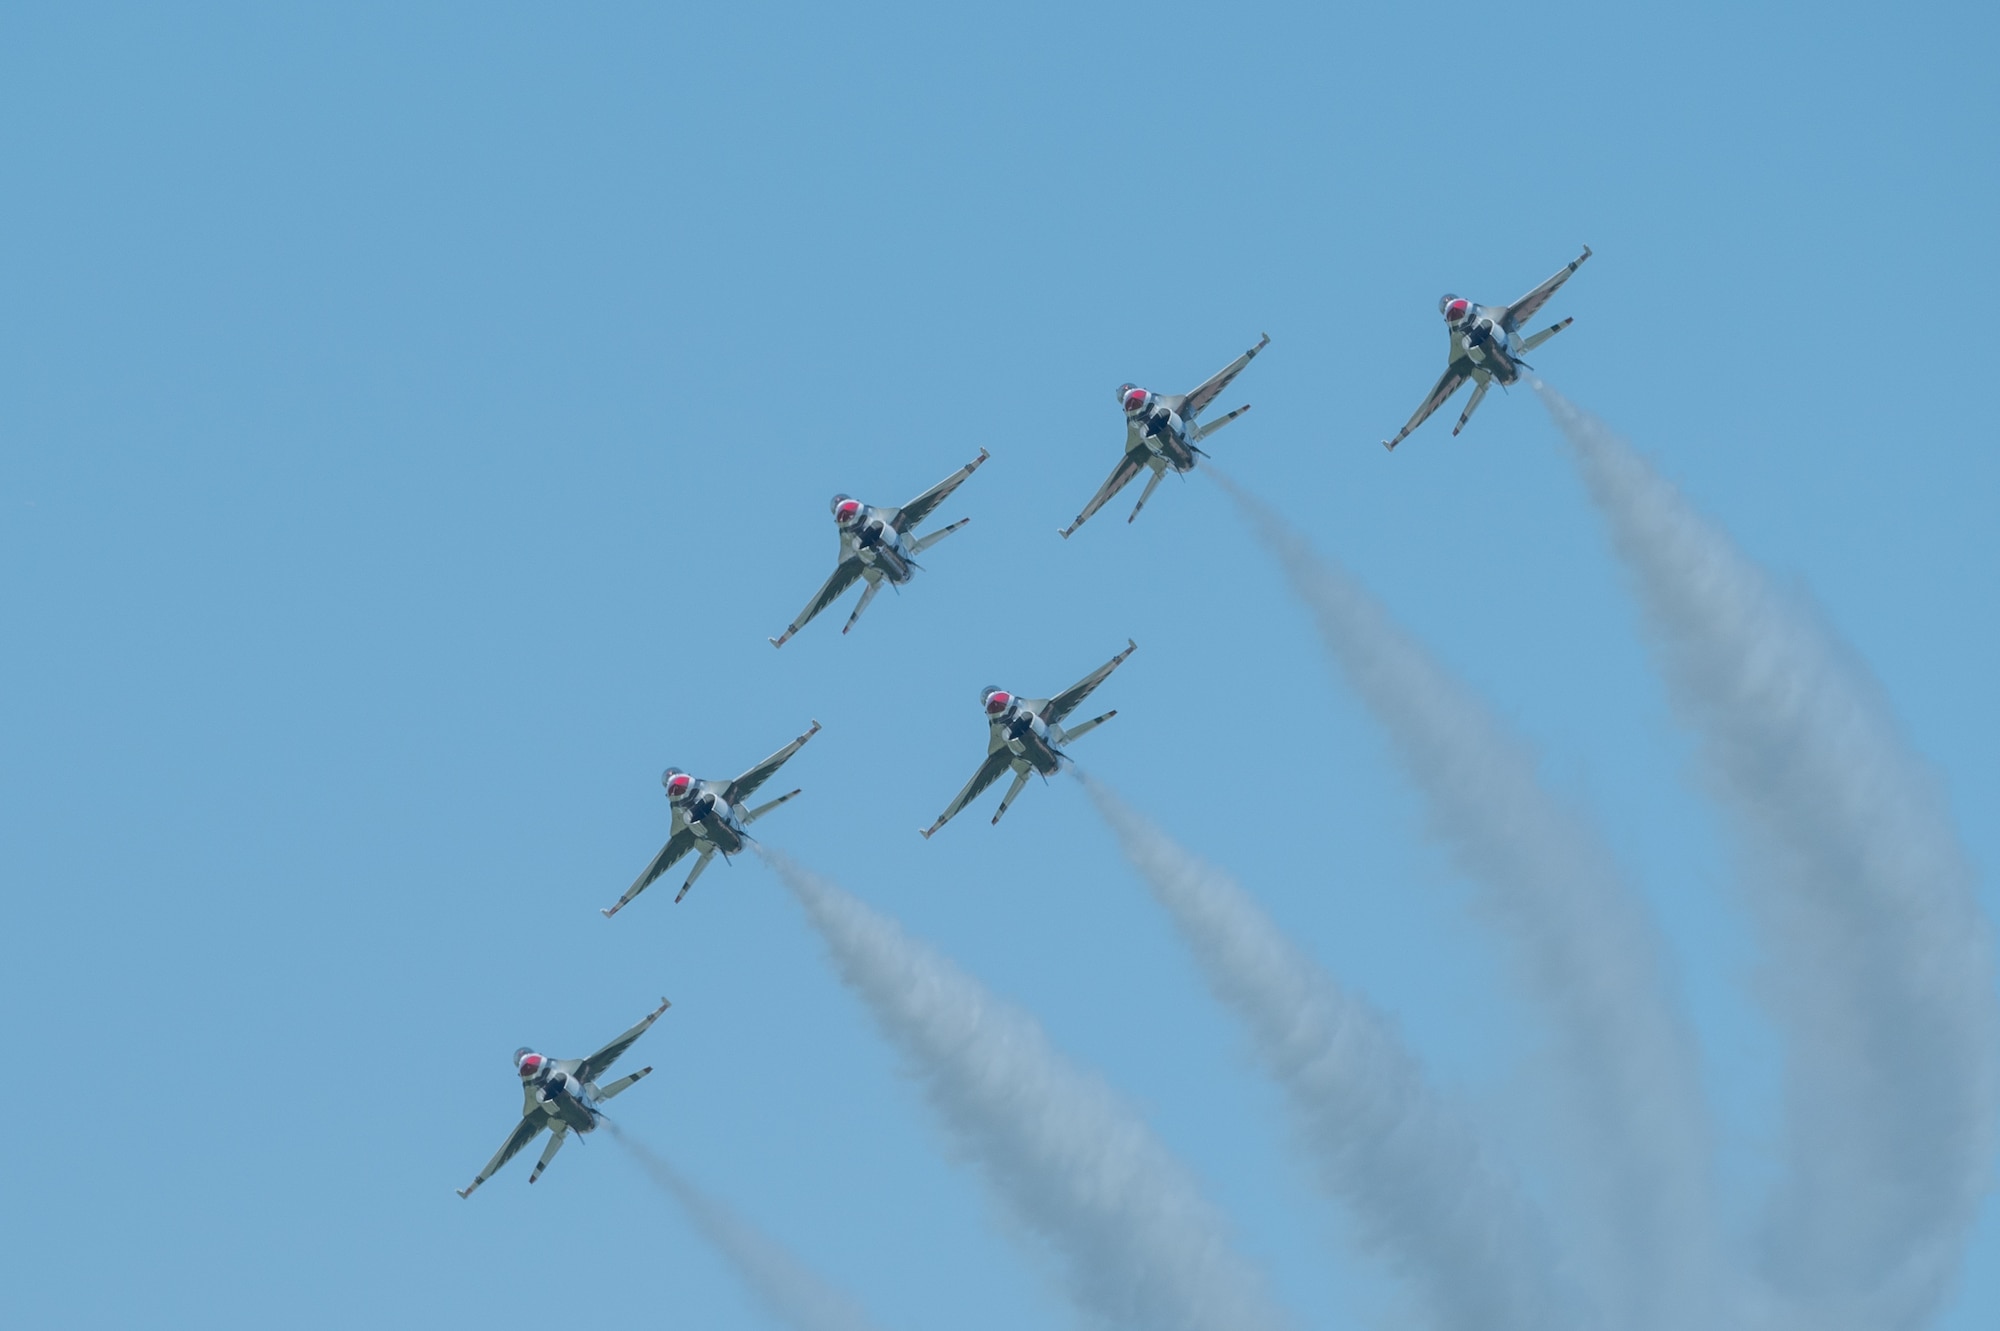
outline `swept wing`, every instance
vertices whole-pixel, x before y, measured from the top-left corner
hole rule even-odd
[[[1092,516],[1119,491],[1132,481],[1146,464],[1151,452],[1142,443],[1129,449],[1100,488],[1070,526],[1059,533],[1066,538]],[[1128,441],[1138,435],[1136,430],[1128,425]]]
[[[924,830],[923,835],[928,838],[995,782],[1012,764],[1014,756],[1004,745],[996,732],[993,737],[989,754],[965,786],[930,828]]]
[[[814,719],[809,730],[729,783],[725,788],[725,798],[731,805],[742,803],[773,775],[808,741],[820,730],[820,724]]]
[[[1105,664],[1080,681],[1047,700],[1027,700],[1025,705],[1040,714],[1049,725],[1056,726],[1073,711],[1126,659],[1136,650],[1136,643],[1128,638],[1128,646]]]
[[[474,1190],[495,1173],[509,1160],[534,1139],[549,1121],[542,1113],[527,1113],[489,1162],[468,1187],[459,1191],[460,1197],[468,1197]]]
[[[1461,387],[1472,374],[1473,365],[1469,357],[1459,356],[1451,360],[1444,373],[1410,419],[1392,440],[1384,440],[1384,447],[1391,450],[1417,428]]]
[[[1190,421],[1209,405],[1269,342],[1268,334],[1263,334],[1258,343],[1207,380],[1186,396],[1180,413],[1184,420]]]
[[[664,997],[660,1006],[629,1029],[581,1061],[576,1074],[587,1085],[595,1083],[615,1062],[671,1005]]]
[[[983,447],[978,457],[900,508],[891,510],[886,518],[888,524],[906,536],[920,524],[991,455]]]
[[[1532,319],[1560,287],[1590,256],[1592,252],[1587,245],[1578,259],[1572,262],[1509,306],[1504,320],[1505,326],[1509,331],[1517,331],[1521,324]]]

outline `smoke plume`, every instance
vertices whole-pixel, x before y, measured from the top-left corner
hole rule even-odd
[[[761,1306],[779,1322],[795,1331],[876,1331],[875,1325],[854,1300],[810,1271],[776,1241],[747,1222],[720,1201],[704,1193],[656,1154],[605,1118],[603,1125],[618,1143],[632,1154],[653,1182],[680,1204],[698,1232],[720,1252]]]
[[[1362,1241],[1411,1284],[1432,1327],[1546,1331],[1575,1322],[1557,1294],[1554,1267],[1537,1217],[1507,1174],[1489,1159],[1471,1126],[1428,1089],[1421,1067],[1387,1020],[1341,987],[1292,943],[1246,892],[1218,870],[1196,859],[1097,781],[1078,775],[1126,854],[1192,950],[1214,995],[1244,1022],[1260,1060],[1285,1093],[1298,1138],[1324,1190],[1345,1206]]]
[[[1141,1118],[1100,1081],[1059,1056],[1033,1018],[1006,1004],[932,948],[909,937],[895,922],[767,848],[762,853],[805,909],[845,983],[854,990],[919,1082],[955,1146],[978,1166],[986,1185],[1008,1212],[1049,1243],[1070,1301],[1094,1324],[1144,1331],[1277,1331],[1289,1322],[1268,1299],[1259,1276],[1231,1247],[1224,1221]]]
[[[1798,1312],[1798,1324],[1818,1328],[1910,1328],[1924,1324],[1950,1287],[1982,1196],[1990,1184],[2000,1112],[2000,1020],[1990,928],[1977,905],[1974,877],[1937,781],[1904,740],[1876,683],[1808,607],[1788,595],[1609,429],[1539,383],[1536,389],[1572,445],[1584,481],[1632,578],[1675,709],[1699,738],[1701,768],[1738,844],[1742,887],[1764,946],[1764,995],[1786,1040],[1782,1166],[1764,1229],[1764,1272]]]
[[[1629,1327],[1684,1327],[1712,1320],[1717,1277],[1710,1147],[1694,1042],[1676,1007],[1651,919],[1588,823],[1540,784],[1533,752],[1403,630],[1369,594],[1269,509],[1211,466],[1203,469],[1223,487],[1311,613],[1334,664],[1380,724],[1426,803],[1428,824],[1475,886],[1478,912],[1510,946],[1517,975],[1554,1032],[1562,1085],[1573,1121],[1559,1125],[1579,1175],[1572,1183],[1582,1216],[1565,1235],[1610,1322]]]

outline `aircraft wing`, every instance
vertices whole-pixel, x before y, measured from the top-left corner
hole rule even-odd
[[[1228,385],[1269,342],[1268,333],[1261,337],[1260,342],[1203,383],[1185,397],[1181,414],[1183,418],[1190,421],[1214,401]]]
[[[1038,707],[1032,700],[1028,705],[1038,712],[1049,725],[1057,725],[1078,706],[1126,659],[1136,650],[1136,643],[1128,639],[1128,646],[1100,668]]]
[[[1509,331],[1516,330],[1523,323],[1532,319],[1560,287],[1591,255],[1592,251],[1586,245],[1581,256],[1509,306],[1505,321]]]
[[[1142,445],[1130,448],[1104,483],[1070,526],[1061,533],[1066,537],[1096,512],[1121,489],[1132,481],[1145,464],[1149,451]],[[1133,432],[1128,429],[1128,439]]]
[[[1472,374],[1472,363],[1468,357],[1459,356],[1452,360],[1444,373],[1410,419],[1392,440],[1384,440],[1384,446],[1391,450],[1416,429],[1460,388]]]
[[[696,840],[694,832],[683,823],[649,864],[634,881],[621,900],[621,905],[629,901],[653,882],[690,851]],[[677,809],[675,821],[682,822]]]
[[[906,535],[927,517],[991,455],[983,447],[978,457],[900,508],[893,511],[887,520],[889,525]]]
[[[809,730],[729,783],[725,791],[725,798],[731,804],[738,804],[745,800],[782,767],[821,727],[815,719]]]
[[[576,1074],[585,1084],[593,1084],[671,1005],[664,997],[660,1006],[629,1029],[581,1061]]]
[[[460,1192],[461,1197],[466,1197],[501,1168],[509,1160],[533,1140],[546,1125],[548,1120],[542,1113],[528,1113],[524,1117],[470,1186]]]
[[[843,557],[840,563],[801,613],[788,627],[784,635],[772,642],[780,645],[850,588],[862,573],[864,563],[857,557]]]
[[[953,817],[994,783],[1011,766],[1014,756],[995,736],[993,748],[969,781],[931,827],[923,833],[927,837]]]

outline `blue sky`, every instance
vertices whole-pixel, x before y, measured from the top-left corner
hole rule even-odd
[[[1993,702],[1991,345],[1998,21],[1988,7],[1549,6],[1450,22],[1439,10],[1004,7],[434,8],[16,10],[0,30],[2,503],[0,835],[14,952],[0,976],[19,1079],[4,1235],[11,1308],[30,1325],[409,1325],[517,1315],[538,1296],[721,1327],[761,1324],[726,1270],[608,1142],[570,1148],[531,1193],[518,1162],[467,1204],[454,1197],[512,1124],[516,1044],[580,1054],[670,996],[620,1120],[898,1327],[1050,1324],[1067,1316],[1038,1268],[1022,1259],[774,880],[750,861],[599,918],[665,835],[662,766],[727,777],[818,719],[826,729],[787,771],[808,793],[762,827],[767,837],[940,945],[1133,1097],[1208,1185],[1303,1326],[1378,1323],[1397,1304],[1287,1153],[1277,1102],[1073,783],[1029,790],[998,830],[976,816],[916,837],[980,758],[979,686],[1046,694],[1138,640],[1105,697],[1121,716],[1079,746],[1092,771],[1250,888],[1309,951],[1396,1016],[1431,1068],[1533,1161],[1542,1041],[1370,720],[1327,671],[1310,626],[1212,484],[1168,484],[1129,528],[1115,505],[1066,544],[1055,537],[1117,458],[1119,382],[1184,389],[1269,331],[1273,342],[1229,396],[1257,409],[1216,441],[1216,460],[1306,530],[1539,746],[1550,782],[1597,812],[1671,939],[1746,1212],[1772,1157],[1778,1049],[1752,998],[1758,959],[1619,575],[1555,431],[1529,394],[1493,395],[1457,441],[1446,418],[1381,452],[1441,367],[1440,291],[1507,301],[1591,244],[1597,253],[1550,310],[1578,321],[1535,360],[1553,384],[1627,433],[1755,555],[1808,593],[1878,675],[1916,746],[1940,768],[1977,862],[1994,863],[2000,717]],[[994,458],[940,514],[974,520],[843,640],[838,615],[768,647],[831,566],[830,493],[900,503],[985,448]],[[2000,1208],[1990,1201],[1945,1331],[2000,1318]]]

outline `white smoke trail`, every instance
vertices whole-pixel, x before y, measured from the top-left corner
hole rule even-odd
[[[989,1189],[1015,1217],[1051,1244],[1071,1302],[1093,1323],[1139,1331],[1277,1331],[1289,1322],[1269,1301],[1258,1274],[1230,1247],[1225,1222],[1141,1118],[1102,1082],[1059,1056],[1031,1016],[1003,1002],[933,949],[909,937],[896,923],[776,852],[761,849],[824,940],[837,970],[914,1072],[956,1146],[979,1166]]]
[[[1656,934],[1640,900],[1588,824],[1541,785],[1533,752],[1399,626],[1353,579],[1319,555],[1275,513],[1211,466],[1203,469],[1225,489],[1310,611],[1334,664],[1385,730],[1399,759],[1425,799],[1429,825],[1462,873],[1483,889],[1475,898],[1481,914],[1509,944],[1526,992],[1551,1024],[1573,1122],[1558,1125],[1579,1175],[1572,1183],[1582,1218],[1569,1218],[1565,1238],[1608,1319],[1625,1327],[1684,1327],[1713,1321],[1718,1285],[1711,1151],[1694,1041],[1677,1009]]]
[[[1286,1095],[1300,1143],[1311,1158],[1323,1189],[1348,1209],[1362,1240],[1415,1288],[1432,1326],[1470,1331],[1550,1331],[1576,1321],[1558,1293],[1554,1264],[1536,1216],[1507,1174],[1488,1158],[1471,1125],[1441,1102],[1389,1022],[1343,988],[1293,944],[1245,891],[1218,870],[1196,859],[1104,786],[1079,772],[1078,776],[1130,859],[1191,948],[1214,994],[1247,1025],[1257,1054]]]
[[[1876,683],[1807,607],[1781,593],[1754,563],[1602,423],[1537,383],[1545,404],[1572,444],[1585,482],[1632,577],[1675,708],[1701,738],[1701,766],[1739,841],[1743,885],[1766,952],[1766,996],[1786,1041],[1783,1159],[1765,1236],[1767,1274],[1813,1328],[1910,1328],[1924,1324],[1949,1290],[1993,1167],[2000,1110],[2000,1019],[1990,927],[1978,908],[1974,877],[1935,777],[1907,745]]]
[[[776,1320],[795,1331],[875,1331],[875,1325],[854,1300],[810,1271],[780,1244],[744,1220],[726,1205],[700,1190],[663,1159],[607,1119],[602,1122],[615,1140],[636,1158],[653,1182],[680,1204],[698,1232],[720,1252],[758,1302]]]

